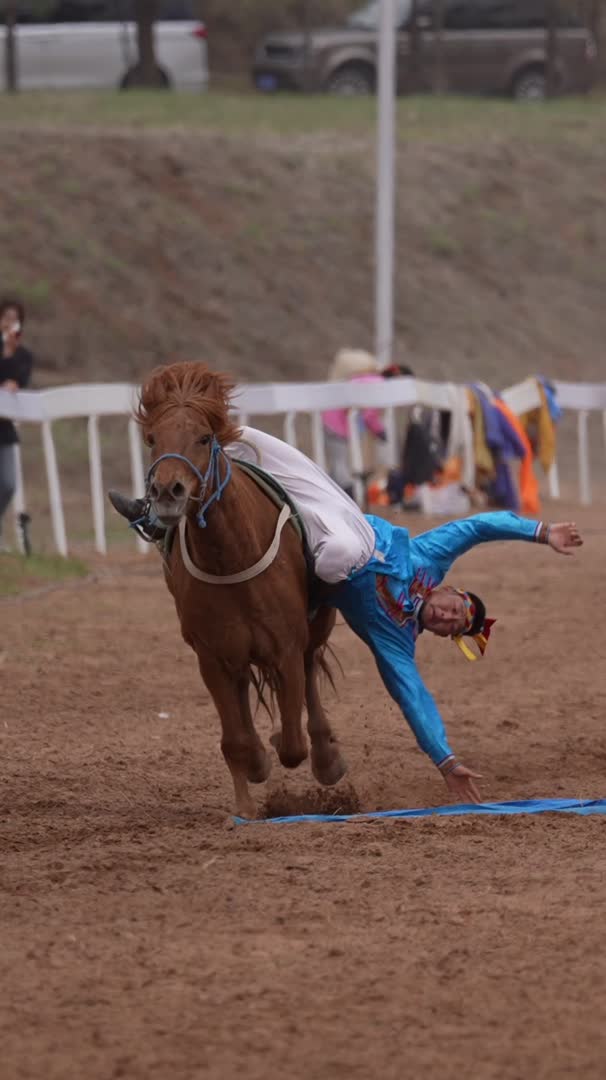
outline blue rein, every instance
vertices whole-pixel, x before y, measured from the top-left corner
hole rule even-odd
[[[215,501],[219,501],[232,475],[232,467],[230,459],[225,453],[215,436],[213,434],[208,467],[203,475],[195,464],[183,455],[176,453],[167,453],[160,456],[153,462],[148,471],[146,481],[146,489],[148,490],[156,469],[161,462],[168,459],[175,459],[186,463],[200,481],[200,493],[199,500],[202,504],[196,515],[198,526],[205,529],[207,525],[206,516],[209,508]],[[225,473],[222,480],[220,473],[220,463],[223,459],[225,466]],[[208,489],[213,492],[205,499]]]

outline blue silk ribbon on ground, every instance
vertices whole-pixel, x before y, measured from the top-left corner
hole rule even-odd
[[[361,822],[376,819],[409,819],[441,816],[486,815],[509,815],[551,813],[555,812],[581,815],[606,814],[606,799],[595,800],[561,799],[533,800],[496,803],[450,805],[431,808],[408,809],[350,814],[306,814],[263,819],[252,821],[235,816],[236,824],[279,824],[302,823],[354,822]]]

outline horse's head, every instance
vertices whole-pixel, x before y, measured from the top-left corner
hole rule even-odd
[[[209,468],[213,446],[227,444],[238,437],[239,429],[229,415],[229,401],[235,384],[224,374],[210,372],[205,365],[197,363],[178,363],[156,369],[142,388],[136,418],[141,426],[144,440],[151,449],[153,463],[149,474],[148,493],[152,510],[164,525],[175,525],[188,510],[195,514],[201,498],[210,496],[215,478]],[[202,491],[202,481],[208,472],[206,490]]]

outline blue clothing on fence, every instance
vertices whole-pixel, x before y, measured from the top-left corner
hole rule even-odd
[[[429,592],[441,583],[457,558],[478,544],[502,540],[536,540],[542,527],[540,522],[521,518],[511,512],[492,512],[448,523],[413,538],[405,528],[394,526],[384,519],[367,514],[376,536],[375,553],[365,566],[336,588],[333,603],[340,610],[348,624],[372,651],[379,671],[390,694],[400,707],[420,746],[437,765],[452,754],[440,714],[433,698],[423,683],[415,663],[416,642],[420,628],[418,618],[423,603]]]
[[[538,379],[544,390],[548,407],[552,422],[555,424],[561,420],[563,412],[557,397],[557,392],[554,384],[543,376],[539,376]]]

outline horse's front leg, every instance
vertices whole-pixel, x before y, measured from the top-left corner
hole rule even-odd
[[[296,768],[308,755],[307,744],[302,725],[305,680],[303,658],[301,651],[295,650],[280,665],[277,677],[276,695],[280,712],[281,730],[279,734],[274,734],[270,740],[275,747],[281,762],[286,768]]]
[[[222,730],[221,749],[233,781],[237,814],[241,817],[253,819],[256,815],[255,804],[249,793],[248,782],[259,783],[267,779],[271,766],[270,758],[254,728],[249,703],[249,677],[247,673],[239,677],[231,675],[214,660],[200,655],[199,664],[202,677],[212,697],[220,717]]]
[[[347,766],[323,707],[318,686],[318,677],[322,652],[334,626],[336,615],[335,609],[321,608],[317,614],[310,628],[310,643],[305,655],[305,693],[308,716],[308,731],[311,742],[311,763],[313,775],[324,786],[333,786],[346,774]]]

